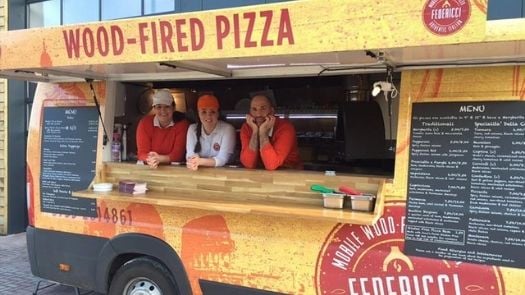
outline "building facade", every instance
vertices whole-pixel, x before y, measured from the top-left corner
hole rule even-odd
[[[6,142],[6,131],[7,127],[6,124],[7,88],[6,90],[7,81],[3,79],[0,79],[0,234],[6,233],[7,202],[7,195],[6,178],[7,174],[6,169],[6,150],[5,146]],[[0,31],[7,30],[7,0],[0,0]]]
[[[7,151],[6,147],[7,137],[7,80],[0,79],[0,234],[5,234],[7,231],[6,218],[7,220],[7,197],[8,195],[6,183],[7,179]],[[0,31],[3,31],[7,30],[7,0],[0,0]]]

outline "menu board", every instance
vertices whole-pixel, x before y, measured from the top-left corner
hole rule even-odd
[[[86,189],[94,178],[97,143],[98,125],[98,113],[96,107],[46,107],[44,109],[41,151],[41,212],[47,212],[83,216],[96,217],[96,200],[92,199],[78,198],[71,195],[73,191]]]
[[[414,103],[412,111],[411,145],[409,167],[407,217],[405,253],[413,255],[485,264],[525,268],[525,189],[525,101],[474,103],[470,102]]]

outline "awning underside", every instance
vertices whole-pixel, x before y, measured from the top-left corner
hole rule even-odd
[[[46,82],[79,81],[87,79],[100,80],[129,81],[201,80],[238,79],[326,75],[355,74],[384,72],[389,65],[396,71],[415,69],[516,65],[525,64],[525,41],[504,41],[475,44],[465,44],[389,49],[384,50],[336,52],[294,55],[282,55],[185,61],[109,64],[53,67],[47,68],[7,70],[0,71],[0,77],[12,79],[17,79]]]

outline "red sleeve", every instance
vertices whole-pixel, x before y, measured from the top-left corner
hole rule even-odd
[[[172,150],[169,155],[171,161],[175,161],[179,162],[184,160],[186,152],[187,131],[190,124],[187,120],[183,120],[178,122],[173,126],[175,135],[175,139]]]
[[[256,168],[257,164],[258,156],[258,151],[251,150],[249,147],[250,140],[252,133],[251,127],[244,123],[241,128],[240,133],[241,147],[240,160],[244,167],[252,169]]]
[[[291,152],[296,140],[296,135],[295,130],[292,124],[283,124],[275,131],[273,143],[268,143],[261,148],[261,155],[262,161],[264,165],[267,170],[274,170],[280,167]]]
[[[139,160],[146,161],[148,153],[151,151],[152,134],[152,130],[153,126],[148,117],[145,117],[141,119],[137,128],[136,136],[137,146],[137,152]]]

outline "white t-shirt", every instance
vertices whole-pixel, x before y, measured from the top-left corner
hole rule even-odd
[[[200,142],[201,144],[201,151],[198,153],[199,157],[206,158],[213,158],[215,161],[215,167],[224,166],[229,160],[234,151],[235,145],[235,130],[233,126],[228,123],[219,120],[215,128],[212,133],[208,135],[202,129]],[[197,142],[196,130],[197,124],[190,124],[187,134],[186,157],[187,159],[196,154],[194,151],[195,145]]]

